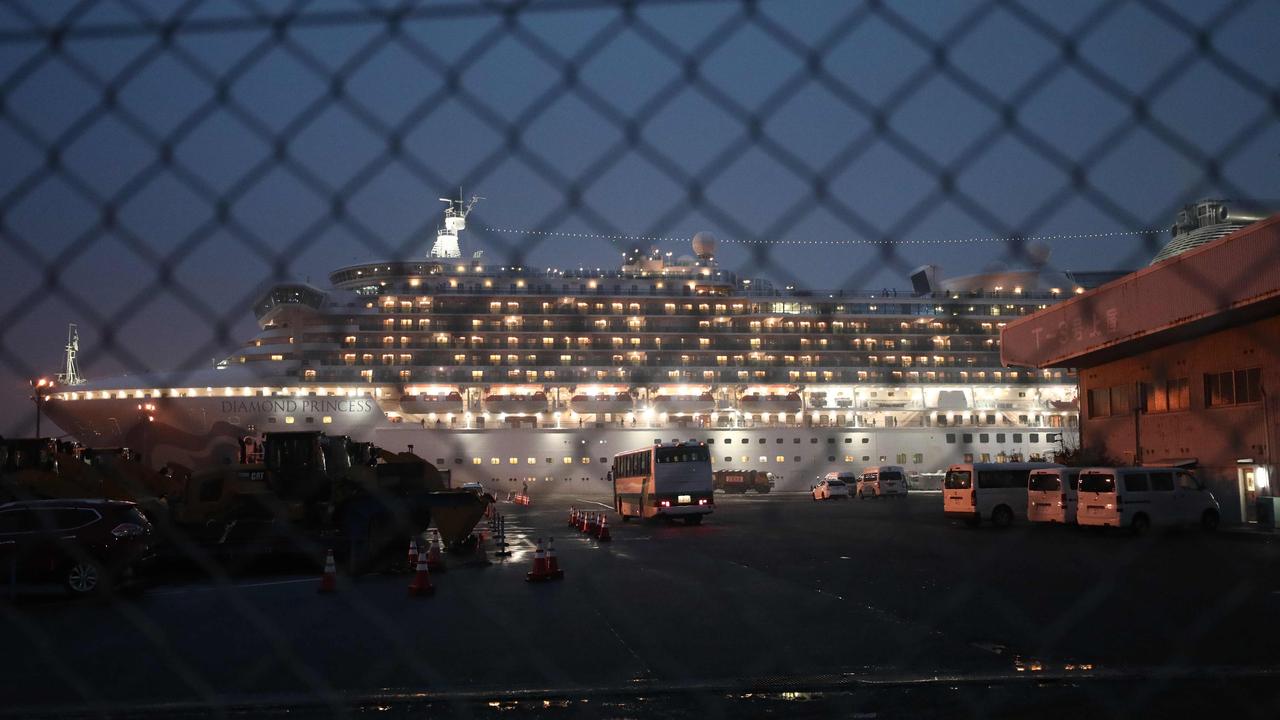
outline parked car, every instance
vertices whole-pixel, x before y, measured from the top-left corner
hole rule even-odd
[[[139,565],[151,557],[152,525],[135,503],[121,501],[59,499],[14,502],[0,505],[0,586],[54,584],[76,596],[108,592],[134,580]]]
[[[1216,499],[1194,474],[1182,468],[1145,466],[1118,468],[1086,468],[1079,475],[1077,520],[1081,526],[1104,526],[1128,528],[1138,535],[1154,526],[1199,525],[1208,530],[1216,529],[1220,520],[1220,508]]]
[[[830,473],[812,486],[811,491],[814,500],[824,500],[840,498],[847,499],[851,496],[849,483],[854,481],[853,475],[844,473]]]
[[[856,493],[858,498],[890,496],[904,496],[908,493],[905,470],[900,466],[878,466],[865,468],[857,480]]]
[[[1034,523],[1048,523],[1075,524],[1077,520],[1077,486],[1080,470],[1076,468],[1044,468],[1030,471],[1028,482],[1027,518]]]

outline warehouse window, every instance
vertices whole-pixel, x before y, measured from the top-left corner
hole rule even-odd
[[[1258,402],[1262,400],[1261,377],[1260,367],[1205,375],[1204,380],[1204,392],[1206,407],[1216,407]]]

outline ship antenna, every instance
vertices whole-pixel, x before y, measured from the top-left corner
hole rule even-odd
[[[444,229],[437,231],[436,240],[429,253],[429,257],[436,258],[461,258],[461,252],[458,237],[458,232],[466,228],[466,219],[477,202],[485,198],[474,196],[468,201],[464,200],[460,187],[458,200],[442,197],[438,199],[446,204]]]
[[[82,384],[86,381],[79,373],[77,357],[79,348],[77,324],[71,323],[68,330],[68,339],[65,348],[64,371],[57,376],[58,384],[74,386]]]

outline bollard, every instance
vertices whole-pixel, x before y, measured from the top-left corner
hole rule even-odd
[[[508,557],[512,554],[507,548],[505,536],[505,516],[499,514],[498,519],[497,543],[498,547],[495,556],[504,558]]]

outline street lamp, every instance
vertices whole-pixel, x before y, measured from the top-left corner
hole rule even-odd
[[[42,406],[44,399],[45,389],[52,387],[52,381],[47,378],[31,379],[29,382],[33,390],[33,394],[32,399],[35,405],[36,412],[35,421],[35,437],[40,438],[40,427],[42,410]]]

